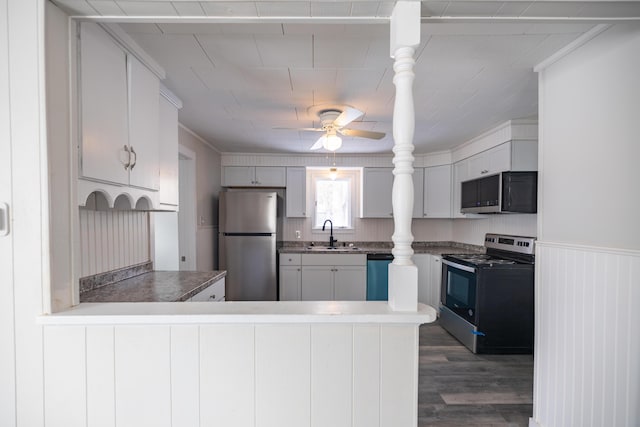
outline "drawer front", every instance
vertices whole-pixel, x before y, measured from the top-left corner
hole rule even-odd
[[[191,298],[191,301],[202,301],[216,302],[225,300],[225,279],[223,278],[213,284]]]
[[[279,257],[279,264],[282,266],[289,266],[287,265],[300,266],[301,264],[301,254],[283,253],[281,253]]]
[[[366,266],[366,254],[351,254],[338,253],[334,254],[302,254],[302,264],[306,266],[308,265],[331,266],[346,266],[350,265],[357,266]]]

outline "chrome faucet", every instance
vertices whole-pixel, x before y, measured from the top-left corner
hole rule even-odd
[[[334,247],[334,243],[338,242],[337,241],[337,239],[334,239],[333,234],[333,224],[331,220],[327,219],[324,223],[322,229],[322,231],[325,231],[325,227],[327,222],[331,223],[330,224],[330,230],[329,247]]]

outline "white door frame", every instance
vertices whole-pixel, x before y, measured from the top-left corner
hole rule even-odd
[[[196,270],[197,244],[196,245],[197,222],[196,176],[196,153],[192,150],[179,144],[179,209],[178,216],[179,240],[178,238],[180,260],[179,265],[179,270],[183,270],[192,271]]]

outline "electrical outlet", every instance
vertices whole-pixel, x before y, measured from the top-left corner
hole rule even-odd
[[[297,239],[300,239],[301,238],[301,234],[300,230],[296,230],[295,233]]]
[[[205,224],[205,220],[204,216],[201,215],[200,218],[200,225],[204,225]]]

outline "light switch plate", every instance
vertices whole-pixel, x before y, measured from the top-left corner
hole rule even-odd
[[[7,203],[0,202],[0,237],[5,236],[9,234],[9,207]]]

